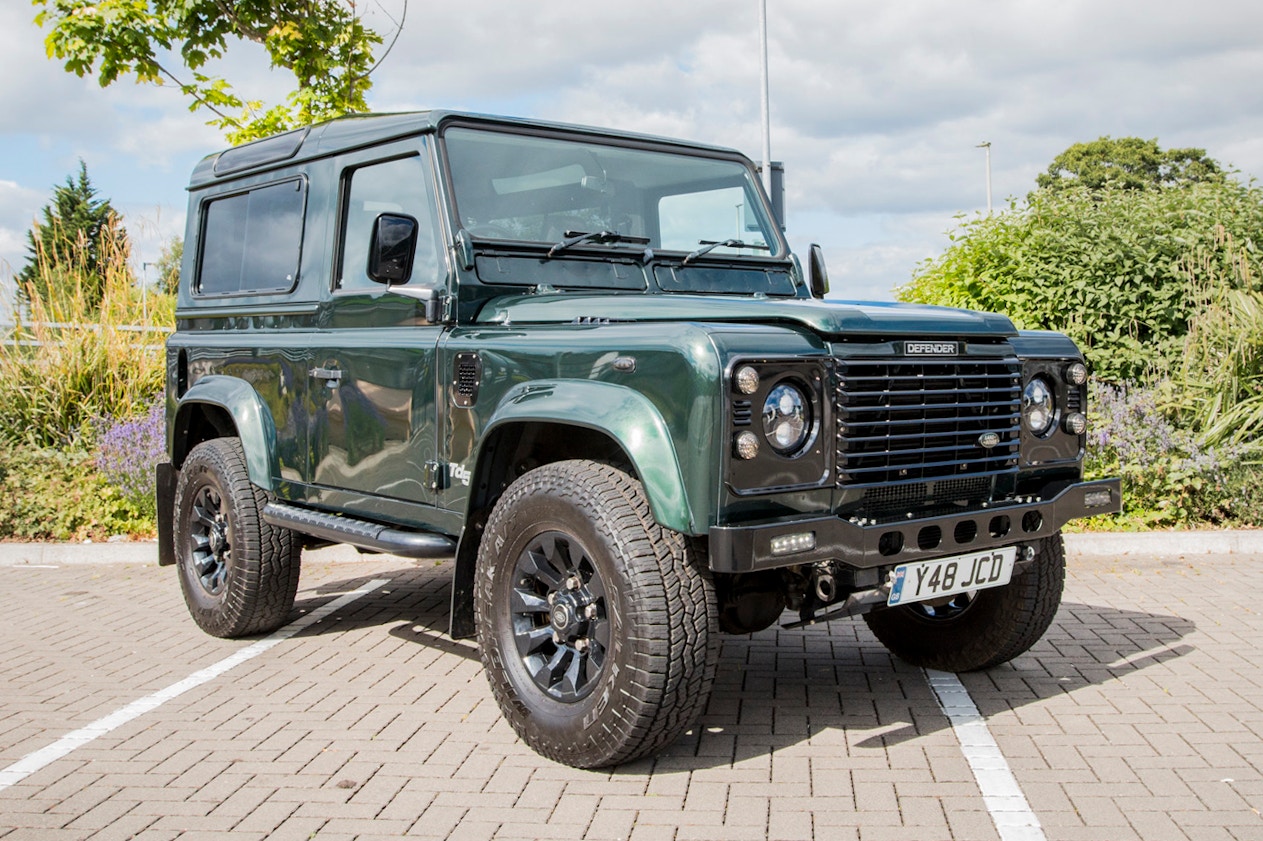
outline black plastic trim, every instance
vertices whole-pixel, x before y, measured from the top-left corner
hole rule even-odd
[[[263,519],[271,525],[290,529],[323,540],[351,545],[362,549],[413,558],[443,558],[453,556],[457,544],[449,537],[431,533],[406,531],[367,521],[273,502],[264,507]]]
[[[878,522],[856,518],[849,520],[833,515],[779,520],[736,526],[714,526],[709,531],[710,568],[719,573],[740,573],[833,560],[856,568],[871,568],[942,557],[1051,536],[1074,518],[1121,512],[1121,479],[1114,478],[1060,486],[1050,498],[1031,496],[945,516]],[[816,549],[783,556],[771,554],[771,540],[777,537],[811,531],[816,535]],[[1109,502],[1089,508],[1084,501],[1088,493],[1109,490]],[[996,518],[1007,518],[1010,527],[1001,534],[992,535],[991,523]],[[936,528],[941,540],[922,549],[926,536],[933,535]],[[966,542],[956,542],[955,535],[973,534]]]
[[[156,504],[158,535],[159,566],[172,565],[176,563],[176,557],[174,539],[174,500],[178,473],[170,462],[156,464]]]

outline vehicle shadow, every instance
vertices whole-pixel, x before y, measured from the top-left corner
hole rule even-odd
[[[829,757],[864,764],[866,755],[886,768],[885,750],[950,728],[921,670],[892,657],[858,618],[791,630],[775,628],[747,636],[722,636],[719,669],[711,699],[697,726],[654,758],[623,765],[614,774],[672,773],[732,765],[806,742],[822,747]],[[1043,639],[1027,654],[991,670],[960,676],[983,716],[1012,711],[1088,687],[1101,685],[1193,652],[1194,646],[1180,642],[1196,629],[1194,623],[1180,617],[1066,601]],[[474,641],[448,638],[451,563],[399,561],[399,568],[325,583],[302,593],[295,609],[304,613],[377,578],[391,581],[301,633],[305,636],[343,633],[362,628],[385,627],[391,636],[444,655],[479,661]]]

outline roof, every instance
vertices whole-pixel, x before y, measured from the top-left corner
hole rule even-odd
[[[214,153],[201,160],[194,169],[190,181],[192,189],[295,163],[381,143],[400,138],[435,131],[442,123],[452,121],[573,133],[727,154],[736,153],[732,149],[637,133],[604,129],[589,126],[444,110],[345,116]]]

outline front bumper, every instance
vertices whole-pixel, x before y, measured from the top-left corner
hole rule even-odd
[[[965,552],[1032,541],[1055,534],[1073,518],[1121,512],[1121,480],[1116,478],[1063,486],[1049,497],[1032,496],[951,514],[915,519],[878,522],[827,515],[710,528],[710,567],[715,572],[738,573],[831,561],[858,568],[873,568],[954,555]],[[814,548],[777,554],[773,550],[774,539],[792,547],[814,544]],[[792,539],[810,534],[812,538]]]

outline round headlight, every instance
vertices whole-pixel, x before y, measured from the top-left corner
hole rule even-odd
[[[788,383],[781,383],[770,391],[765,401],[762,412],[764,434],[774,451],[781,455],[793,455],[803,448],[811,434],[811,409],[806,397],[798,387]]]
[[[1022,417],[1029,431],[1036,436],[1046,435],[1055,423],[1055,402],[1052,389],[1047,380],[1039,375],[1031,379],[1024,388],[1022,400]]]

